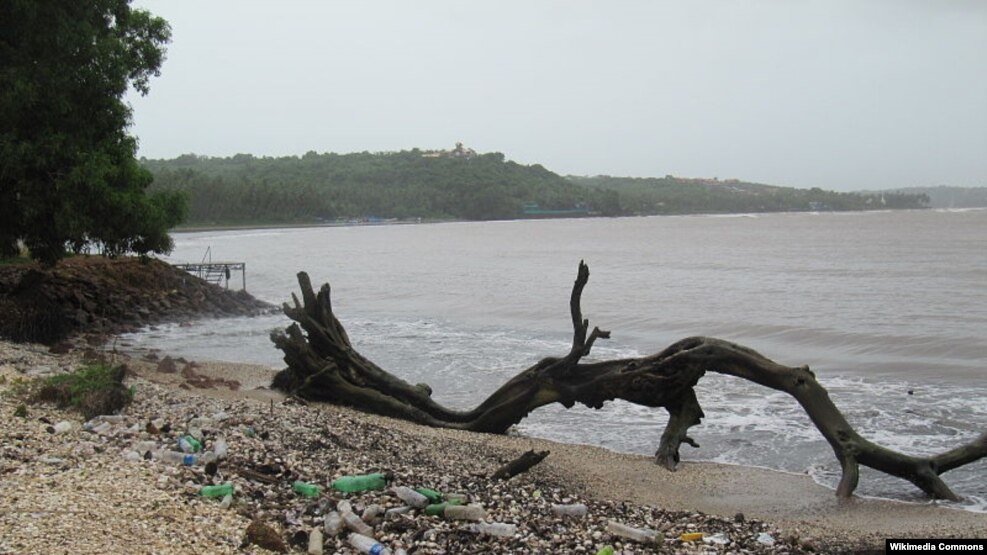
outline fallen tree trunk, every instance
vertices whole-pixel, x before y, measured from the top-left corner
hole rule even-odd
[[[354,350],[343,327],[333,313],[328,283],[316,294],[306,273],[297,274],[303,300],[292,295],[293,305],[284,304],[284,313],[294,321],[285,332],[275,331],[271,336],[288,366],[275,377],[274,388],[308,399],[347,405],[370,412],[401,418],[427,425],[501,434],[539,407],[557,402],[568,408],[578,403],[597,409],[610,400],[621,399],[645,406],[664,408],[671,415],[655,455],[657,463],[672,471],[678,465],[682,443],[698,447],[687,432],[704,417],[693,387],[707,371],[736,376],[787,393],[797,400],[829,443],[842,467],[842,478],[836,492],[839,497],[850,497],[857,486],[861,464],[912,482],[932,498],[955,500],[959,497],[939,478],[942,473],[987,456],[987,433],[973,442],[933,457],[914,457],[885,448],[861,437],[846,420],[807,366],[787,368],[748,348],[721,339],[694,336],[679,341],[659,353],[643,357],[583,364],[595,341],[609,337],[609,332],[590,327],[581,314],[581,296],[590,274],[582,261],[569,300],[574,333],[570,351],[562,357],[546,358],[516,375],[470,412],[449,410],[431,399],[431,389],[425,384],[412,385],[380,368]]]

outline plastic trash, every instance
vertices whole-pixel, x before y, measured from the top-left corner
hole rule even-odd
[[[444,499],[449,502],[455,504],[466,504],[470,498],[467,494],[459,493],[448,493],[444,495]]]
[[[640,543],[662,543],[664,538],[655,531],[647,528],[642,529],[631,527],[616,521],[610,520],[608,523],[608,530],[614,535]]]
[[[429,503],[434,504],[442,502],[444,496],[439,492],[435,490],[421,487],[422,488],[416,488],[413,490],[417,493],[426,497]]]
[[[230,494],[225,495],[222,500],[219,506],[222,509],[228,509],[232,504],[233,497],[232,493],[228,493]]]
[[[362,553],[370,555],[391,555],[391,550],[379,543],[374,539],[358,533],[352,533],[348,536],[347,540],[350,545]]]
[[[307,554],[310,555],[323,555],[323,538],[322,531],[317,528],[315,528],[310,531],[308,539]]]
[[[187,466],[191,466],[195,465],[199,462],[199,458],[197,455],[167,450],[159,450],[152,453],[152,458],[166,463],[177,464],[181,464]]]
[[[339,500],[336,507],[338,512],[343,513],[349,512],[353,512],[353,508],[349,501],[345,500]]]
[[[61,421],[55,424],[53,428],[55,433],[59,434],[64,433],[69,431],[73,428],[73,424],[68,421]]]
[[[132,444],[132,449],[143,455],[146,452],[155,450],[157,446],[157,443],[153,441],[139,441]]]
[[[425,507],[425,514],[432,516],[442,516],[445,510],[448,506],[457,505],[463,504],[457,500],[455,501],[450,500],[441,503],[433,504],[429,505]]]
[[[358,492],[370,490],[377,490],[384,489],[387,484],[386,476],[383,472],[364,475],[344,476],[337,479],[332,482],[331,487],[336,490],[343,492]]]
[[[588,509],[587,505],[580,503],[575,504],[553,504],[551,507],[552,511],[556,516],[571,517],[583,517],[588,513]]]
[[[231,495],[234,491],[234,487],[231,481],[223,484],[217,485],[203,486],[200,490],[199,495],[206,497],[224,497],[227,495]]]
[[[213,444],[213,450],[217,456],[218,459],[225,459],[228,454],[228,445],[224,437],[218,437]]]
[[[703,542],[720,545],[725,545],[729,543],[729,538],[726,534],[722,533],[718,533],[703,537]]]
[[[359,534],[372,537],[373,535],[373,529],[358,516],[350,510],[341,514],[343,521],[349,529]]]
[[[756,541],[764,545],[770,546],[775,544],[775,540],[771,534],[763,532],[756,537]]]
[[[375,504],[371,504],[364,510],[362,516],[361,514],[361,519],[368,524],[372,524],[380,515],[384,513],[384,509],[381,505]]]
[[[596,554],[597,555],[614,555],[615,551],[613,547],[614,546],[608,545],[600,549]]]
[[[487,516],[485,511],[480,505],[453,505],[451,504],[446,506],[442,516],[449,520],[463,520],[478,521],[483,519]]]
[[[422,493],[405,486],[400,486],[392,488],[392,490],[399,499],[411,506],[417,508],[422,508],[428,505],[431,499],[429,497]]]
[[[698,532],[692,532],[690,533],[682,533],[679,538],[681,542],[692,542],[702,540],[704,536],[704,533]]]
[[[337,511],[331,511],[326,516],[323,525],[324,532],[330,536],[337,536],[342,531],[345,526],[341,514]]]
[[[402,506],[398,507],[390,508],[385,511],[385,519],[401,514],[405,514],[412,511],[413,507],[409,506]]]
[[[516,525],[507,523],[478,523],[470,526],[470,529],[478,533],[498,537],[511,537],[515,535],[517,531]]]
[[[292,490],[307,498],[314,498],[320,496],[321,489],[319,486],[302,481],[295,481],[292,485]]]
[[[180,450],[186,453],[192,453],[201,451],[202,445],[200,441],[190,435],[188,435],[179,437],[177,444],[179,449]]]

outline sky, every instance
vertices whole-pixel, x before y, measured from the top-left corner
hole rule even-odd
[[[563,175],[718,177],[797,187],[852,190],[934,185],[987,186],[987,3],[982,0],[569,0],[407,1],[263,0],[134,0],[133,5],[169,20],[173,34],[161,73],[145,97],[129,94],[140,157],[170,158],[187,153],[218,157],[244,153],[266,156],[452,148],[458,140],[480,152],[500,152],[520,164],[538,164]]]

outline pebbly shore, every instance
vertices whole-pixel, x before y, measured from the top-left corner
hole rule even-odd
[[[555,465],[542,464],[507,481],[491,480],[492,471],[521,453],[489,442],[490,436],[460,432],[447,436],[416,432],[416,427],[338,407],[309,405],[266,391],[260,378],[238,382],[216,377],[204,383],[205,370],[187,361],[117,358],[109,362],[127,364],[135,399],[113,423],[87,431],[80,415],[43,404],[28,405],[26,416],[13,416],[22,399],[16,392],[22,381],[70,371],[82,363],[81,354],[53,355],[45,347],[1,343],[0,360],[3,393],[0,397],[0,478],[0,553],[267,553],[247,531],[267,527],[275,534],[266,547],[306,553],[314,530],[321,534],[323,553],[356,553],[346,541],[348,530],[337,535],[324,532],[324,519],[345,500],[369,522],[376,540],[390,549],[418,553],[595,553],[609,545],[618,553],[799,553],[840,548],[839,543],[811,544],[767,523],[739,514],[729,517],[602,499]],[[512,524],[516,531],[507,538],[477,533],[475,523],[425,515],[422,509],[399,509],[405,505],[390,489],[397,486],[422,487],[463,496],[486,513],[482,522]],[[179,437],[189,432],[189,421],[199,424],[206,452],[221,438],[228,444],[228,455],[213,465],[165,463],[150,456],[157,449],[173,450]],[[391,478],[388,489],[346,494],[330,489],[336,477],[385,471]],[[610,521],[656,531],[657,543],[628,541],[610,533]],[[232,482],[235,492],[229,504],[199,495],[202,486]],[[552,504],[580,504],[588,508],[585,517],[555,516]],[[296,480],[319,486],[318,497],[304,497],[291,489]],[[699,532],[707,540],[681,541],[682,534]]]

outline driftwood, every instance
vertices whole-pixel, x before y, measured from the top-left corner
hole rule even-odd
[[[526,472],[531,468],[539,463],[551,453],[548,451],[542,451],[528,450],[517,458],[503,465],[499,468],[491,475],[491,479],[498,480],[507,480],[519,474]]]
[[[688,435],[689,428],[700,423],[704,415],[693,388],[706,371],[736,376],[787,393],[796,399],[829,443],[842,467],[842,477],[836,492],[839,497],[850,497],[857,486],[861,464],[912,482],[932,498],[953,500],[960,499],[941,479],[940,474],[987,456],[987,432],[968,444],[931,457],[916,457],[887,449],[861,437],[847,421],[807,366],[789,367],[777,363],[744,346],[715,338],[693,337],[680,340],[659,353],[643,357],[582,363],[596,340],[609,338],[609,332],[593,327],[582,317],[581,296],[589,277],[588,267],[581,261],[569,302],[574,332],[571,348],[565,356],[545,358],[512,378],[471,411],[453,411],[431,400],[431,389],[425,384],[413,385],[381,369],[354,349],[343,327],[333,312],[328,283],[316,294],[306,273],[297,274],[303,297],[283,306],[284,313],[295,322],[284,331],[273,331],[271,339],[283,353],[287,368],[275,376],[274,387],[307,399],[347,405],[370,412],[396,417],[432,426],[501,434],[539,407],[558,402],[568,408],[578,402],[594,409],[613,399],[622,399],[645,406],[665,408],[670,416],[655,455],[656,463],[670,470],[677,468],[681,443],[699,447]]]

